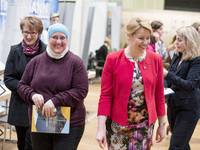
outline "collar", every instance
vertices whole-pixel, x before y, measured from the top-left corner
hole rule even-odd
[[[136,62],[136,61],[130,54],[128,48],[125,48],[124,52],[127,59],[128,59],[132,62]],[[146,57],[146,50],[142,55],[137,61],[143,61]]]

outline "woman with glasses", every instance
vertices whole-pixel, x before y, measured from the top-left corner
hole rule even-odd
[[[31,108],[33,104],[38,108],[42,107],[42,113],[47,117],[54,116],[54,111],[56,107],[63,106],[67,106],[71,109],[69,134],[41,133],[35,132],[31,132],[31,139],[33,146],[33,150],[76,150],[84,131],[85,123],[85,117],[86,113],[84,103],[83,103],[88,91],[88,81],[87,72],[83,62],[80,58],[68,50],[68,42],[69,36],[67,28],[62,24],[58,23],[53,25],[49,27],[48,33],[49,39],[46,52],[36,57],[28,64],[20,82],[18,86],[18,91],[20,95],[29,104],[29,112],[30,120],[32,120],[31,113]]]
[[[31,59],[36,56],[42,53],[46,50],[46,46],[39,38],[39,37],[43,30],[43,25],[40,19],[36,17],[32,16],[28,16],[24,18],[23,18],[20,23],[20,28],[22,32],[23,37],[22,42],[16,45],[11,46],[11,49],[7,59],[4,75],[4,82],[8,89],[11,90],[11,96],[9,110],[8,119],[8,123],[15,126],[18,140],[17,145],[19,150],[31,150],[32,148],[30,140],[30,134],[28,112],[28,104],[24,102],[22,98],[19,95],[17,91],[17,86],[21,78],[26,66]]]

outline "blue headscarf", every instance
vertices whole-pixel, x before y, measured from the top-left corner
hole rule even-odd
[[[67,29],[65,25],[64,27],[64,25],[60,23],[55,23],[57,24],[52,24],[54,25],[50,26],[49,30],[48,28],[49,38],[53,33],[57,32],[61,32],[65,34],[68,39],[68,29]]]
[[[50,26],[48,32],[49,38],[50,40],[50,36],[54,33],[56,32],[60,32],[64,33],[67,39],[68,40],[69,40],[69,36],[67,27],[60,23],[55,23],[57,24],[54,24]],[[53,52],[50,46],[49,41],[48,39],[47,49],[46,47],[46,49],[47,53],[50,57],[55,59],[59,59],[63,58],[68,51],[68,45],[66,48],[61,54],[57,54]]]

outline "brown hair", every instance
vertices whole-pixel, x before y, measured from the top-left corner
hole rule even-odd
[[[43,25],[41,19],[38,18],[34,16],[26,16],[28,17],[24,17],[21,21],[20,24],[20,28],[23,32],[23,28],[25,24],[26,25],[28,26],[30,30],[35,30],[33,29],[37,30],[38,34],[40,35],[42,33],[43,29]]]
[[[159,21],[153,21],[151,24],[151,26],[153,30],[153,31],[158,29],[162,27],[163,25],[163,23]]]
[[[192,26],[198,31],[200,26],[200,22],[195,22],[190,26]]]
[[[151,35],[152,33],[152,29],[150,24],[146,19],[140,18],[132,18],[129,22],[127,26],[126,27],[128,34],[135,34],[138,29],[143,28],[144,28],[150,31]]]

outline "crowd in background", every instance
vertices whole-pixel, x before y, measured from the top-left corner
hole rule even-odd
[[[152,144],[152,137],[154,130],[155,123],[157,119],[159,124],[156,133],[156,141],[161,142],[165,136],[166,113],[169,124],[167,131],[172,133],[169,150],[190,150],[189,142],[191,138],[197,123],[200,116],[200,102],[198,98],[200,91],[200,22],[195,22],[190,26],[186,26],[179,28],[171,41],[170,45],[166,46],[162,40],[163,29],[164,25],[161,21],[155,20],[150,23],[145,19],[141,18],[132,18],[127,25],[127,38],[129,42],[124,49],[112,52],[111,39],[105,37],[104,44],[96,51],[95,58],[96,64],[100,69],[96,68],[96,76],[101,78],[101,91],[98,109],[98,126],[96,138],[100,147],[103,148],[107,146],[110,149],[150,149]],[[59,14],[54,13],[50,15],[51,26],[45,30],[39,17],[29,16],[23,18],[20,23],[20,27],[23,38],[21,42],[15,45],[11,46],[4,73],[4,83],[11,92],[11,98],[9,108],[8,123],[15,126],[18,140],[17,145],[19,150],[24,150],[65,149],[76,150],[84,132],[85,124],[85,116],[86,112],[84,104],[84,100],[88,92],[88,82],[87,71],[80,57],[73,54],[73,50],[68,50],[68,41],[69,35],[67,27],[59,22]],[[32,108],[32,104],[38,108],[42,107],[42,115],[49,117],[54,116],[54,111],[56,107],[63,106],[67,106],[71,108],[70,121],[70,133],[66,135],[62,134],[44,134],[31,132]],[[170,88],[175,92],[170,95],[164,95],[164,88]],[[165,111],[165,104],[167,104],[167,114]]]

